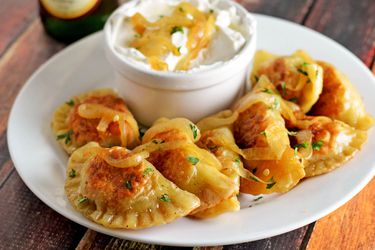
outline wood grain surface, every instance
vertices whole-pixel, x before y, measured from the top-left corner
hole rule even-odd
[[[45,34],[39,19],[36,0],[2,0],[0,6],[0,169],[0,249],[169,249],[193,249],[148,245],[114,238],[84,228],[64,218],[42,203],[24,184],[14,169],[7,146],[6,133],[6,125],[11,107],[17,94],[25,82],[35,70],[57,52],[66,46],[50,38]],[[300,23],[325,34],[345,46],[361,59],[375,73],[375,0],[236,0],[250,11],[274,16]],[[373,180],[362,192],[341,208],[317,222],[285,234],[263,240],[241,244],[194,249],[356,249],[375,249],[375,181]]]

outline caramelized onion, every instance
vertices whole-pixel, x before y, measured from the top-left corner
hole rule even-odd
[[[154,70],[164,71],[168,70],[168,66],[163,60],[170,52],[179,57],[180,53],[177,47],[173,45],[171,38],[174,32],[173,31],[176,27],[180,28],[185,27],[189,29],[188,39],[187,43],[188,53],[178,62],[175,70],[188,70],[191,62],[193,60],[199,55],[200,51],[208,46],[212,39],[213,34],[215,30],[215,16],[209,13],[207,14],[200,11],[190,3],[183,2],[177,5],[171,16],[165,16],[154,22],[150,22],[138,12],[130,18],[135,31],[139,34],[130,44],[130,46],[138,50],[147,57],[149,63]]]
[[[230,110],[225,110],[213,116],[204,119],[197,123],[197,125],[201,131],[202,132],[209,130],[212,130],[217,128],[229,126],[231,125],[237,120],[238,116],[238,112],[234,112]]]
[[[135,153],[130,155],[123,159],[116,159],[110,156],[109,152],[110,148],[109,150],[101,151],[103,152],[99,153],[100,156],[105,162],[114,167],[120,168],[124,168],[133,167],[139,165],[144,159],[149,157],[149,153],[145,151]]]

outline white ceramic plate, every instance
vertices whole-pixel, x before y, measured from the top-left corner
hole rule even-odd
[[[109,86],[113,83],[112,72],[104,56],[102,33],[97,33],[78,42],[59,53],[37,70],[25,85],[16,100],[10,116],[8,130],[8,142],[11,155],[18,172],[28,187],[46,204],[64,216],[84,226],[100,232],[121,238],[144,242],[167,245],[192,246],[216,245],[238,243],[256,240],[287,232],[312,222],[326,215],[345,203],[360,191],[374,176],[375,168],[375,135],[372,129],[369,134],[369,140],[362,150],[353,160],[331,173],[304,181],[291,191],[285,194],[268,196],[256,202],[249,196],[241,196],[242,209],[238,212],[225,214],[217,218],[202,221],[183,218],[166,225],[139,231],[113,230],[102,227],[88,220],[74,210],[69,204],[64,194],[65,167],[68,157],[58,146],[50,130],[50,122],[53,110],[73,95],[101,86]],[[375,79],[367,68],[352,53],[333,41],[318,33],[298,25],[278,19],[260,15],[256,15],[259,25],[258,48],[282,54],[288,54],[299,48],[305,49],[314,57],[334,63],[338,68],[347,74],[363,96],[367,108],[371,114],[375,114]]]

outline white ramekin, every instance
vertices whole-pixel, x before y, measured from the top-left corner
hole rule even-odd
[[[117,87],[120,94],[125,100],[138,122],[149,127],[157,119],[161,117],[185,117],[195,122],[204,117],[229,107],[243,92],[249,67],[254,55],[256,47],[256,22],[252,15],[241,6],[235,2],[230,0],[220,0],[220,4],[234,6],[241,17],[244,21],[252,29],[252,34],[243,48],[234,58],[219,65],[205,70],[186,72],[162,72],[151,70],[132,64],[126,60],[115,50],[112,41],[111,43],[112,31],[111,20],[120,13],[129,8],[135,5],[139,1],[131,1],[119,7],[111,16],[108,20],[104,28],[105,36],[105,48],[107,57],[115,70]]]

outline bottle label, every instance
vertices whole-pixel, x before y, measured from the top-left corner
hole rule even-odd
[[[54,16],[58,18],[65,19],[74,19],[82,16],[89,12],[94,8],[98,5],[97,4],[102,0],[40,0],[41,4],[45,8],[47,12]]]

